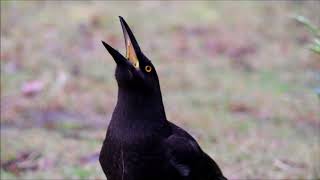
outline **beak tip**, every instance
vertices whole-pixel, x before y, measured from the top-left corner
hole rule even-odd
[[[121,16],[118,16],[121,22],[125,21],[123,20],[125,19]]]
[[[109,48],[109,45],[105,42],[102,40],[101,41],[104,46],[104,47]]]
[[[115,51],[112,47],[102,40],[101,41],[103,45],[109,52],[110,53],[113,51]]]

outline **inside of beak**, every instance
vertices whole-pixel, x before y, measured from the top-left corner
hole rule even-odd
[[[134,67],[138,69],[139,67],[139,63],[135,50],[133,46],[130,38],[125,26],[122,23],[122,27],[125,41],[126,49],[126,56],[127,60],[128,60],[132,63]]]
[[[138,69],[139,67],[139,63],[136,53],[128,36],[129,35],[125,35],[126,49],[126,58],[132,63],[134,67]]]

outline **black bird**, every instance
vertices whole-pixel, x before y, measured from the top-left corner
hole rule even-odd
[[[102,42],[117,64],[115,74],[118,86],[118,98],[106,135],[100,154],[99,160],[103,170],[108,180],[226,180],[218,166],[200,147],[194,138],[181,128],[172,123],[167,120],[163,104],[159,81],[154,65],[151,62],[142,52],[132,32],[127,24],[122,17],[119,17],[123,31],[126,47],[126,57],[122,56],[118,51],[114,49],[106,43]]]

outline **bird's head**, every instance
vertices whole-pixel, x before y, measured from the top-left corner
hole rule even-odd
[[[142,93],[148,93],[157,91],[160,87],[159,86],[159,82],[157,74],[155,68],[150,60],[144,55],[139,46],[131,30],[125,20],[120,16],[120,20],[124,36],[125,43],[126,47],[126,56],[121,55],[119,52],[103,41],[102,42],[104,46],[108,51],[113,58],[117,65],[116,68],[115,75],[119,88],[128,90],[133,91],[138,91]]]

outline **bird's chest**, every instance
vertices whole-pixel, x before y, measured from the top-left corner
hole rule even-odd
[[[162,139],[163,138],[161,133],[162,129],[163,129],[161,125],[150,124],[146,123],[125,123],[111,122],[107,131],[106,140],[104,141],[109,142],[110,146],[114,146],[118,149],[129,149],[127,150],[132,151],[134,150],[139,151],[146,150],[146,149],[150,150],[155,148],[155,145],[159,144]]]
[[[106,158],[105,165],[107,170],[110,174],[111,177],[121,177],[121,179],[138,179],[142,180],[146,178],[154,178],[160,171],[154,172],[161,165],[164,158],[164,154],[161,145],[161,136],[154,132],[149,130],[157,131],[150,127],[146,128],[140,127],[119,127],[117,128],[109,128],[105,141],[104,146]]]

